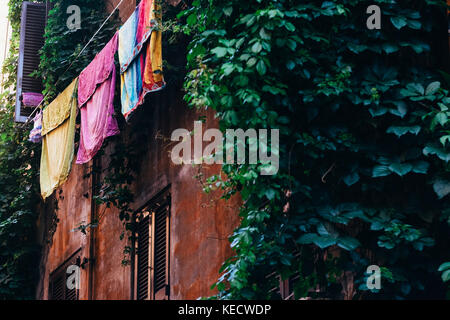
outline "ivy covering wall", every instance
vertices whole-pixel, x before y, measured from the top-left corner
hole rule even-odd
[[[37,213],[34,209],[38,201],[38,183],[37,170],[40,158],[39,148],[27,141],[29,128],[14,123],[15,89],[20,31],[20,18],[22,1],[9,0],[9,18],[12,30],[9,54],[4,63],[2,70],[4,77],[4,86],[5,90],[0,97],[0,299],[31,299],[34,295],[34,285],[37,272],[38,247],[36,245],[35,233],[37,217]]]
[[[216,285],[219,298],[267,299],[280,298],[275,289],[281,279],[293,279],[295,297],[369,299],[445,298],[447,288],[437,268],[450,259],[449,201],[450,185],[449,86],[447,73],[448,45],[445,1],[420,0],[416,1],[373,1],[215,0],[193,0],[192,7],[179,16],[186,19],[185,31],[194,36],[188,53],[189,71],[185,81],[186,99],[191,106],[214,108],[220,117],[222,128],[280,128],[280,173],[274,176],[260,176],[260,165],[224,165],[222,177],[211,177],[208,189],[223,188],[226,198],[239,191],[245,203],[240,212],[242,222],[231,237],[231,245],[236,254],[224,264],[221,277]],[[382,290],[369,291],[366,285],[366,268],[374,264],[381,267]],[[382,30],[368,30],[366,8],[372,4],[380,5],[382,16]]]
[[[438,267],[450,259],[449,226],[450,156],[448,52],[446,9],[444,1],[432,0],[399,1],[387,0],[296,1],[292,0],[194,0],[186,11],[164,25],[176,34],[182,29],[193,40],[187,53],[188,73],[185,80],[186,100],[192,107],[216,109],[222,128],[280,128],[280,172],[274,176],[260,176],[260,165],[225,165],[221,176],[211,177],[204,192],[217,188],[224,190],[225,199],[239,192],[244,203],[240,211],[241,223],[230,239],[235,255],[225,262],[217,284],[218,298],[268,299],[280,298],[274,289],[281,279],[293,278],[295,297],[367,299],[444,298],[449,290]],[[38,172],[40,147],[27,142],[29,128],[13,123],[21,0],[9,0],[10,19],[13,30],[10,54],[3,68],[8,89],[0,98],[0,299],[33,299],[39,249],[35,244],[35,226],[39,196]],[[58,78],[105,18],[103,1],[55,0],[49,19],[39,73],[51,100],[87,65],[113,34],[117,21],[113,20],[55,87]],[[382,288],[379,292],[367,291],[365,270],[374,263],[382,269]],[[65,7],[76,4],[82,8],[81,30],[71,33],[67,28]],[[373,4],[380,5],[382,13],[382,30],[368,30],[366,8]],[[119,192],[96,199],[101,203],[119,201],[127,225],[129,196]],[[127,171],[119,171],[118,178],[103,181],[120,187],[127,179]],[[124,162],[117,161],[116,167],[120,169]],[[349,289],[355,283],[356,292]]]

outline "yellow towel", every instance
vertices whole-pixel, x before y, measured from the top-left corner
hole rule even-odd
[[[74,143],[75,129],[77,110],[77,97],[76,97],[78,77],[49,105],[43,110],[42,129],[42,149],[40,171],[40,178],[41,194],[44,200],[51,195],[55,189],[62,185],[67,179],[69,175],[74,155]]]

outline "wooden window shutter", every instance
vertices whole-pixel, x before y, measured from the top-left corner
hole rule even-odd
[[[52,274],[49,286],[49,299],[52,300],[64,300],[65,282],[65,278],[63,273],[61,272],[56,273]]]
[[[149,290],[149,267],[150,269],[149,260],[149,245],[150,237],[149,239],[150,225],[150,216],[148,215],[139,222],[138,227],[138,238],[137,261],[137,300],[145,300],[148,298]]]
[[[139,300],[168,300],[170,295],[169,288],[169,262],[170,248],[169,244],[170,238],[170,194],[166,190],[151,201],[143,210],[138,213],[137,244],[136,271],[136,298]]]
[[[50,274],[49,289],[49,300],[79,300],[79,289],[68,289],[67,284],[68,275],[67,272],[67,268],[71,265],[75,265],[80,266],[80,258],[79,253],[81,249],[79,249],[67,260],[54,271]]]
[[[168,289],[168,263],[169,249],[168,245],[169,241],[169,234],[168,230],[169,218],[169,204],[165,204],[155,210],[153,215],[154,227],[153,263],[152,267],[154,284],[153,289],[155,297],[164,298],[167,296],[166,289]]]
[[[26,1],[22,3],[21,21],[19,55],[17,77],[16,99],[15,118],[15,122],[25,122],[33,110],[32,108],[22,106],[21,97],[24,92],[42,93],[43,88],[41,79],[30,77],[30,74],[37,70],[40,62],[40,58],[39,51],[42,47],[44,43],[44,37],[47,14],[47,7],[46,3],[35,3]]]

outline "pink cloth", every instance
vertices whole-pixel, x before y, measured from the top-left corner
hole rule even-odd
[[[76,164],[82,164],[90,161],[100,149],[105,138],[115,135],[120,133],[116,119],[113,117],[114,113],[114,108],[113,103],[115,90],[116,72],[114,62],[114,55],[117,50],[117,45],[118,39],[116,34],[106,46],[82,72],[79,77],[78,98],[81,117],[80,142]]]
[[[22,102],[24,106],[33,107],[37,107],[42,101],[44,97],[41,93],[40,93],[27,92],[22,94]]]
[[[98,53],[94,59],[81,73],[79,77],[78,98],[78,104],[80,108],[89,100],[96,90],[97,86],[101,84],[109,78],[112,70],[112,66],[114,63],[114,56],[117,50],[118,42],[118,33],[116,33],[106,46]]]

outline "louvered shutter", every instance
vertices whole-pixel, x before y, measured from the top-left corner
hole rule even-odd
[[[139,222],[138,227],[138,240],[137,263],[137,300],[144,300],[148,298],[149,290],[149,240],[150,216],[146,216],[143,220]]]
[[[65,282],[65,278],[63,273],[59,272],[58,274],[53,274],[50,281],[49,290],[50,291],[49,298],[51,300],[64,300]]]
[[[169,298],[169,233],[170,227],[169,223],[170,215],[170,193],[164,192],[152,200],[138,215],[139,219],[137,227],[137,231],[138,237],[137,242],[136,273],[136,297],[138,300],[155,299],[160,300]]]
[[[44,36],[47,12],[47,7],[45,3],[41,3],[23,2],[22,6],[21,21],[19,56],[17,76],[16,104],[15,113],[15,122],[25,122],[33,109],[22,105],[21,100],[22,94],[25,92],[41,93],[43,89],[41,79],[29,76],[30,74],[37,70],[40,62],[39,50],[41,49],[44,43]]]
[[[168,240],[169,242],[168,235],[169,235],[168,228],[169,208],[168,204],[165,204],[159,208],[155,213],[154,242],[154,264],[153,268],[154,272],[154,286],[153,288],[155,296],[165,297],[167,295],[166,290],[168,287]]]
[[[79,255],[80,249],[67,260],[54,271],[50,274],[49,289],[49,300],[79,300],[79,290],[75,288],[76,289],[68,289],[67,284],[68,276],[67,272],[67,268],[71,265],[80,265],[80,259]]]

